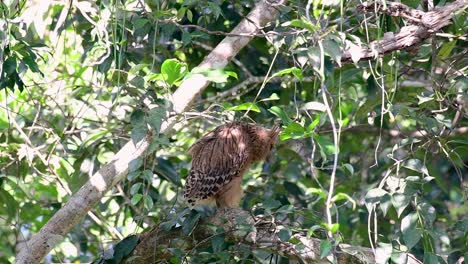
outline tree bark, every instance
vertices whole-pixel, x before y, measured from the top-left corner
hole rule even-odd
[[[129,169],[135,161],[149,154],[148,150],[154,136],[151,131],[145,138],[138,142],[129,141],[115,156],[113,160],[97,171],[67,202],[42,228],[27,241],[16,256],[15,263],[19,264],[39,263],[53,247],[63,240],[65,235],[86,216],[86,215],[114,185],[126,177]],[[226,66],[230,59],[236,55],[264,26],[275,18],[278,12],[277,7],[284,4],[287,0],[279,0],[275,1],[259,1],[249,14],[230,32],[239,35],[226,37],[205,59],[199,66],[204,69],[220,69]],[[208,86],[209,82],[202,74],[195,74],[186,79],[176,91],[171,100],[174,110],[178,114],[189,108],[193,100]],[[160,133],[165,133],[176,123],[176,119],[172,118],[163,122]]]

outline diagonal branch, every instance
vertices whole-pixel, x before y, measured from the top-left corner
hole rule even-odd
[[[403,27],[398,33],[390,32],[385,33],[382,39],[371,42],[368,47],[362,47],[347,41],[347,46],[341,60],[343,62],[352,62],[356,63],[360,60],[369,60],[393,51],[407,49],[420,44],[434,33],[438,31],[448,24],[456,12],[460,11],[466,8],[468,4],[468,0],[458,0],[445,6],[436,8],[429,12],[425,12],[413,9],[403,4],[397,3],[387,3],[387,8],[380,4],[372,4],[362,5],[357,8],[363,11],[368,12],[375,11],[384,13],[391,16],[398,16],[408,20],[408,25]]]
[[[68,201],[39,231],[21,248],[14,263],[39,263],[48,252],[53,249],[55,245],[62,241],[67,233],[84,218],[87,214],[115,184],[124,179],[133,163],[148,154],[150,145],[153,139],[153,133],[149,133],[145,138],[138,142],[129,141],[115,156],[113,160],[97,171]],[[198,67],[208,69],[212,68],[219,69],[224,68],[227,64],[263,27],[274,19],[278,13],[277,7],[284,4],[287,0],[278,0],[274,1],[259,1],[249,14],[230,32],[236,36],[226,37],[205,59]],[[195,74],[183,82],[173,95],[172,102],[175,111],[179,114],[190,107],[193,101],[208,85],[209,81],[202,74]],[[177,120],[173,117],[162,124],[161,133],[167,132],[174,125]]]

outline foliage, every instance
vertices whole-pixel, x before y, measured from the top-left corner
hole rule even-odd
[[[330,1],[293,1],[283,7],[276,23],[264,30],[277,33],[254,39],[225,70],[200,71],[196,67],[213,46],[248,13],[255,1],[193,0],[163,1],[20,1],[0,2],[0,5],[0,203],[0,262],[11,262],[15,255],[15,247],[40,229],[71,194],[75,192],[129,140],[140,141],[151,127],[158,133],[152,147],[155,154],[134,162],[125,181],[118,184],[47,258],[47,262],[69,261],[90,262],[126,236],[163,223],[169,229],[181,225],[189,235],[200,216],[187,214],[180,192],[191,164],[187,150],[202,134],[216,126],[233,119],[259,123],[268,127],[280,122],[283,129],[274,154],[269,161],[250,170],[244,178],[245,195],[241,207],[276,220],[280,240],[300,244],[291,234],[299,232],[324,238],[319,252],[324,258],[333,252],[334,244],[323,235],[328,230],[336,241],[377,248],[380,262],[404,263],[406,251],[427,263],[454,262],[467,251],[468,221],[466,199],[466,182],[468,155],[467,125],[468,83],[466,76],[465,13],[457,14],[445,30],[410,51],[396,51],[375,59],[354,64],[341,64],[341,57],[348,41],[358,45],[382,38],[385,32],[398,30],[408,21],[378,13],[365,15],[355,9],[358,2]],[[173,240],[171,264],[189,260],[193,263],[266,262],[287,263],[287,259],[269,252],[226,242],[222,232],[207,245],[187,251],[182,238]],[[172,114],[169,99],[183,79],[194,73],[202,73],[213,82],[170,133],[159,133],[162,122]],[[330,195],[332,223],[326,220],[325,205]],[[335,152],[339,155],[335,181],[331,181]],[[262,77],[260,81],[236,87],[252,77]],[[402,1],[416,8],[420,2]],[[330,184],[335,186],[334,194],[328,194]],[[233,94],[223,92],[237,87]],[[334,134],[331,121],[338,127]]]

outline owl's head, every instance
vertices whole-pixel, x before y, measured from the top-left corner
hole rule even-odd
[[[267,158],[272,150],[277,141],[280,130],[279,126],[276,125],[269,129],[259,126],[255,126],[254,130],[255,130],[253,141],[253,155],[256,161],[263,160]]]
[[[270,130],[269,128],[269,136],[270,140],[269,142],[270,152],[276,143],[278,139],[279,134],[281,131],[279,125],[275,124]]]

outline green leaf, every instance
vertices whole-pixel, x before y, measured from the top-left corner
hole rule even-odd
[[[332,246],[331,242],[326,240],[322,240],[320,244],[320,258],[322,259],[329,255],[331,251],[332,247]]]
[[[14,57],[8,57],[3,63],[3,67],[2,76],[3,74],[6,78],[9,75],[14,74],[12,73],[16,72],[17,64],[16,58]]]
[[[326,194],[323,190],[319,188],[315,188],[311,187],[312,188],[307,188],[307,194],[314,194],[319,196],[324,199],[326,199]]]
[[[396,193],[392,195],[392,203],[395,208],[397,211],[398,217],[400,217],[404,210],[408,205],[411,199],[411,196],[399,193]]]
[[[146,210],[150,211],[153,208],[154,204],[154,203],[152,199],[149,195],[145,195],[144,198],[144,205],[146,209]]]
[[[188,8],[182,7],[177,11],[177,17],[180,21],[185,15],[185,13],[187,9]]]
[[[102,130],[96,129],[96,131],[91,132],[85,140],[83,141],[82,146],[85,147],[89,147],[94,143],[98,142],[98,143],[103,141],[100,141],[112,131],[106,129]]]
[[[355,115],[355,120],[358,121],[363,120],[361,119],[367,118],[368,113],[372,111],[377,106],[381,104],[381,101],[380,94],[376,94],[372,99],[368,99],[364,104],[360,106]]]
[[[330,225],[327,223],[323,223],[324,227],[329,231],[332,233],[336,233],[339,229],[340,225],[338,223],[334,223],[331,225]]]
[[[302,70],[296,67],[292,67],[290,68],[284,69],[280,71],[273,74],[269,79],[273,79],[272,78],[286,75],[293,74],[297,79],[302,81],[303,79],[303,75]]]
[[[466,220],[461,220],[456,223],[455,225],[455,229],[465,233],[468,232],[468,219],[464,219]]]
[[[142,159],[141,158],[137,158],[129,162],[129,167],[128,169],[129,173],[134,172],[140,168],[143,163]]]
[[[390,244],[380,242],[376,250],[376,263],[379,264],[386,264],[387,262],[390,258],[393,251],[392,245]]]
[[[334,40],[331,39],[327,39],[322,42],[325,54],[329,56],[339,65],[341,64],[341,60],[342,52],[340,45]]]
[[[307,136],[307,135],[303,126],[296,122],[292,122],[281,132],[280,137],[280,139],[283,141],[289,139],[299,139],[304,137]]]
[[[388,194],[388,192],[380,188],[375,188],[368,191],[365,197],[365,202],[368,203],[376,203],[380,202],[380,201],[384,195]]]
[[[146,181],[148,182],[152,182],[154,175],[153,171],[149,170],[150,169],[145,169],[141,174],[141,178]]]
[[[132,195],[131,201],[132,205],[135,205],[139,203],[139,202],[142,198],[143,197],[142,194],[138,194],[140,193],[136,194],[133,197]]]
[[[402,232],[405,243],[409,250],[415,246],[419,241],[421,238],[422,234],[422,230],[418,228],[417,227],[418,215],[415,213],[410,213],[403,218],[401,222],[401,226],[400,228]]]
[[[403,166],[408,169],[418,172],[419,172],[425,175],[429,176],[429,173],[426,167],[421,160],[417,159],[410,159],[406,161]]]
[[[289,117],[284,111],[283,109],[277,106],[272,106],[268,111],[270,112],[276,116],[280,118],[283,124],[283,125],[287,125],[292,121]]]
[[[408,263],[408,254],[404,252],[393,252],[391,255],[391,263]]]
[[[354,174],[354,169],[352,165],[348,163],[346,163],[342,165],[350,174],[352,177]]]
[[[279,207],[283,204],[277,200],[271,199],[269,199],[263,202],[263,206],[266,208],[274,209]]]
[[[127,175],[127,179],[130,181],[132,181],[138,177],[139,175],[140,177],[141,171],[134,171],[132,172],[131,172]]]
[[[133,185],[132,186],[130,190],[130,194],[133,195],[137,194],[139,190],[142,185],[142,184],[143,183],[139,182]]]
[[[227,71],[220,69],[208,69],[194,68],[191,72],[191,74],[201,74],[205,77],[210,81],[216,83],[225,83],[227,82],[229,77],[234,77],[232,78],[238,79],[238,77],[236,73],[232,71]]]
[[[300,239],[296,237],[291,237],[288,242],[292,244],[296,245],[300,247],[301,246],[303,246]]]
[[[44,75],[40,70],[36,61],[34,57],[33,59],[33,56],[25,56],[22,62],[26,64],[30,71],[31,70],[32,72],[39,73],[43,78],[44,76]],[[32,54],[34,53],[29,53]]]
[[[268,99],[267,97],[268,101],[275,101],[280,100],[280,98],[277,93],[272,93]]]
[[[250,102],[247,102],[240,105],[229,108],[228,110],[239,111],[249,111],[260,112],[260,108],[255,104]]]
[[[189,44],[192,40],[192,35],[189,33],[185,31],[182,32],[182,37],[181,39],[184,45],[184,46]]]
[[[225,238],[224,233],[222,233],[220,234],[215,236],[211,239],[211,243],[213,250],[213,252],[221,252],[224,248],[225,242]]]
[[[324,73],[325,72],[321,71],[321,62],[322,56],[321,52],[319,48],[314,46],[315,47],[312,47],[307,50],[308,64],[311,65],[315,72],[319,74],[320,79],[323,80],[325,79]]]
[[[106,260],[112,260],[112,263],[121,263],[125,257],[127,257],[135,248],[138,243],[139,239],[137,235],[132,235],[130,236],[125,238],[121,241],[115,245],[112,258]]]
[[[278,237],[279,237],[281,241],[285,242],[289,241],[290,238],[292,234],[291,230],[287,228],[285,228],[281,229],[278,233]]]
[[[423,203],[418,204],[417,208],[419,213],[423,216],[424,224],[425,228],[430,229],[431,229],[435,220],[436,216],[436,211],[434,207],[430,204],[426,202],[421,202]]]
[[[6,191],[2,189],[0,189],[0,209],[3,209],[1,210],[2,212],[5,208],[9,219],[15,218],[17,210],[19,208],[18,204],[13,196]]]
[[[138,142],[144,138],[145,137],[148,130],[146,125],[145,114],[143,111],[138,109],[133,112],[130,117],[130,121],[132,125],[131,136],[133,142]]]
[[[340,193],[342,192],[338,193],[332,197],[332,201],[335,202],[342,200],[346,200],[352,203],[353,205],[353,210],[355,209],[357,204],[356,201],[347,194],[345,193]]]
[[[442,114],[436,114],[434,117],[435,120],[442,125],[446,126],[448,128],[452,128],[452,123],[450,118]]]
[[[186,13],[186,16],[190,23],[191,21],[192,23],[193,18],[193,14],[191,10],[189,8]]]
[[[404,4],[408,6],[413,8],[417,8],[420,4],[421,2],[418,0],[402,0],[404,1],[400,1]]]
[[[315,231],[318,230],[322,229],[323,227],[319,225],[315,225],[313,226],[308,230],[307,234],[307,238],[309,238],[313,236]]]
[[[303,195],[303,192],[301,188],[295,183],[288,181],[284,181],[283,186],[284,184],[285,189],[291,194],[296,196],[301,195]]]
[[[443,60],[449,57],[451,53],[457,42],[457,40],[456,39],[451,41],[443,43],[439,51],[437,56],[439,60]]]
[[[428,95],[426,95],[422,93],[421,95],[416,95],[418,100],[418,105],[424,104],[424,103],[432,101],[435,99],[434,94],[435,93],[432,93]]]
[[[315,139],[317,142],[322,151],[327,155],[332,155],[336,152],[335,147],[333,143],[324,137],[317,134],[315,137]]]
[[[153,128],[158,134],[160,131],[161,125],[163,121],[166,116],[166,110],[162,107],[155,107],[150,110],[148,114],[148,123],[152,129]]]
[[[181,179],[179,174],[177,172],[172,163],[165,159],[158,157],[157,160],[157,165],[156,165],[154,170],[158,176],[159,176],[179,187],[182,187]]]
[[[301,28],[309,30],[311,32],[316,32],[318,29],[318,27],[308,21],[307,20],[306,18],[302,18],[300,19],[296,19],[283,23],[282,26],[298,27]]]
[[[163,79],[164,80],[171,86],[177,81],[183,78],[187,73],[187,65],[184,63],[180,62],[176,59],[168,59],[163,62],[163,63],[161,67],[161,72]]]
[[[182,228],[183,234],[187,236],[190,235],[195,228],[199,220],[201,215],[198,213],[194,211],[192,211],[186,218],[183,223],[182,226]]]
[[[177,223],[177,219],[173,219],[169,221],[163,222],[159,225],[161,228],[163,230],[167,232],[171,230]]]
[[[280,100],[280,98],[277,93],[272,93],[270,96],[270,97],[259,100],[258,102],[271,101],[275,101]]]
[[[446,262],[442,260],[441,262],[439,261],[438,256],[433,253],[429,252],[424,252],[424,256],[423,261],[424,264],[436,264],[443,263]],[[466,264],[466,261],[465,262]]]
[[[391,196],[389,194],[385,194],[380,200],[379,206],[383,213],[383,216],[387,216],[386,215],[388,211],[388,210],[392,204],[391,200]]]
[[[133,26],[135,30],[138,29],[143,28],[148,22],[149,24],[149,20],[144,18],[138,18],[133,22]]]
[[[313,132],[315,127],[319,124],[320,120],[320,116],[318,115],[316,115],[313,121],[307,126],[307,130],[306,131],[310,133],[312,133]]]

